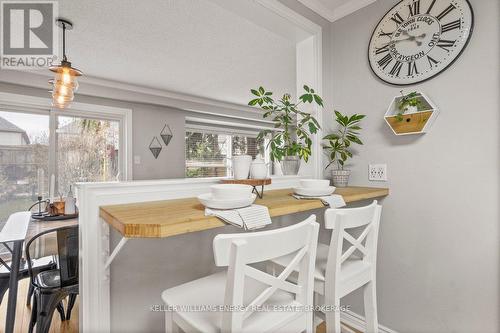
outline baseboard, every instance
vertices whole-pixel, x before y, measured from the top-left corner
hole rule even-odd
[[[349,311],[342,311],[341,314],[341,321],[346,324],[359,331],[364,332],[365,328],[365,318],[362,316],[358,314],[348,310]],[[396,331],[391,329],[379,324],[379,333],[399,333]]]

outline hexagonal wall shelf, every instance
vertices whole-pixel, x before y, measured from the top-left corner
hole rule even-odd
[[[427,96],[421,92],[417,92],[417,98],[420,100],[421,104],[418,110],[410,110],[401,114],[398,105],[403,97],[402,95],[394,97],[384,117],[386,122],[394,133],[396,135],[422,134],[428,131],[439,114],[439,110]]]

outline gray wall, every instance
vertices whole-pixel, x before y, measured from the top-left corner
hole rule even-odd
[[[499,332],[499,105],[499,0],[471,0],[475,15],[475,29],[469,45],[460,58],[445,72],[431,80],[404,90],[423,90],[442,111],[430,132],[421,136],[396,137],[384,123],[383,115],[392,97],[398,95],[400,88],[385,84],[372,75],[367,59],[367,48],[371,33],[378,21],[397,1],[393,0],[380,0],[374,4],[336,22],[332,25],[333,55],[333,96],[335,108],[348,113],[364,113],[368,115],[364,123],[363,136],[365,144],[353,161],[352,184],[390,187],[390,196],[384,201],[383,216],[379,240],[378,287],[379,318],[381,323],[400,332]],[[388,183],[370,183],[367,179],[367,165],[371,162],[388,163]],[[361,295],[357,294],[343,300],[354,306],[354,311],[362,314]]]
[[[132,155],[137,155],[141,157],[141,164],[133,164],[133,180],[153,179],[182,178],[185,174],[184,152],[185,146],[185,112],[177,109],[167,107],[138,103],[119,101],[105,98],[85,96],[77,94],[74,101],[99,105],[119,107],[132,109],[133,141]],[[164,147],[158,158],[155,160],[148,147],[154,135],[161,141],[159,135],[165,123],[169,124],[174,135],[168,147]],[[4,92],[49,98],[47,90],[5,83],[0,83],[0,91]]]

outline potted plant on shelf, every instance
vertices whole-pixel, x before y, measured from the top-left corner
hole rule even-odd
[[[396,116],[397,121],[403,121],[403,114],[408,113],[417,113],[422,105],[421,96],[416,92],[411,92],[405,96],[402,89],[400,92],[402,96],[401,97],[398,102],[398,107],[399,111]]]
[[[277,101],[272,98],[273,93],[261,87],[257,89],[251,89],[251,93],[256,97],[248,102],[249,106],[258,106],[264,111],[263,118],[270,118],[274,125],[274,130],[269,129],[261,130],[257,138],[261,143],[265,138],[269,138],[270,157],[273,162],[280,162],[282,171],[284,175],[297,175],[299,170],[301,158],[307,162],[311,154],[311,147],[312,145],[311,134],[315,134],[320,128],[318,121],[310,114],[299,109],[299,106],[304,103],[313,103],[322,107],[323,103],[322,99],[315,91],[304,84],[304,93],[299,98],[299,102],[292,102],[290,94],[286,93]]]
[[[323,138],[328,141],[323,147],[327,153],[329,158],[329,163],[326,168],[335,163],[337,167],[332,170],[332,175],[333,185],[339,187],[347,187],[348,182],[351,171],[343,169],[346,161],[353,156],[353,155],[349,148],[354,144],[364,145],[360,139],[359,140],[360,121],[366,116],[355,114],[351,116],[343,115],[339,112],[335,110],[335,121],[339,124],[339,128],[337,132],[328,135]]]

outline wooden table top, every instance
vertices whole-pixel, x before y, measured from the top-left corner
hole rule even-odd
[[[78,224],[78,218],[73,219],[53,221],[43,221],[32,219],[29,224],[28,229],[25,240],[27,241],[36,235],[42,232],[54,229],[65,226],[69,226]]]
[[[195,198],[187,198],[171,200],[104,206],[100,207],[100,217],[125,237],[130,238],[158,238],[205,230],[223,226],[227,224],[215,217],[204,216],[204,206]],[[292,197],[292,189],[265,191],[263,199],[257,199],[254,203],[267,206],[271,217],[286,215],[324,207],[323,203],[319,200],[298,200]],[[346,203],[382,197],[389,194],[389,190],[385,188],[351,187],[336,189],[335,194],[342,195]]]

